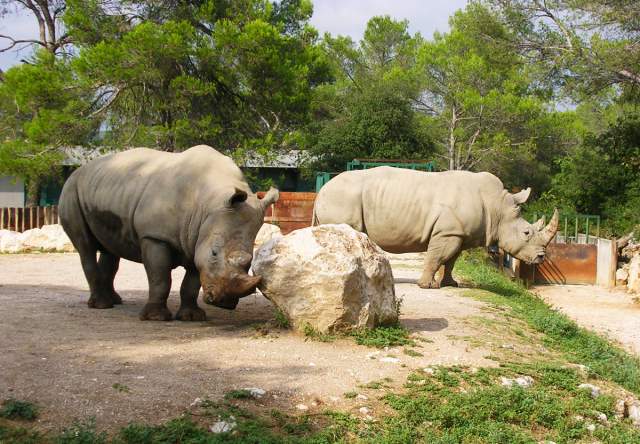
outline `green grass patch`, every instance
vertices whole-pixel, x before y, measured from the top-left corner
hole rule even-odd
[[[38,409],[36,405],[30,402],[13,399],[9,399],[4,401],[0,410],[0,417],[8,419],[17,419],[30,421],[36,419],[38,415]]]
[[[348,391],[350,392],[345,392],[343,396],[348,399],[353,399],[357,397],[357,392],[353,391]]]
[[[114,383],[112,387],[114,389],[119,392],[124,393],[130,393],[130,391],[131,391],[129,387],[123,384],[118,383]]]
[[[289,320],[287,316],[280,310],[276,308],[276,309],[274,313],[274,323],[276,327],[283,329],[288,329],[291,325]]]
[[[252,399],[253,397],[250,391],[243,389],[236,389],[238,390],[233,390],[226,393],[225,392],[224,399],[230,400],[233,399]]]
[[[398,346],[416,346],[415,340],[410,337],[410,332],[401,326],[381,327],[383,326],[372,329],[359,329],[355,330],[350,334],[355,340],[357,344],[369,347],[380,348]]]
[[[525,321],[534,330],[544,334],[543,345],[563,353],[568,360],[588,366],[593,374],[599,378],[612,381],[635,393],[640,395],[640,360],[610,342],[597,334],[580,327],[565,315],[555,310],[518,283],[510,280],[491,265],[484,255],[473,252],[464,255],[456,264],[456,272],[467,280],[472,282],[474,286],[485,291],[472,290],[468,292],[474,298],[501,306],[510,308],[513,315]]]
[[[413,349],[409,348],[404,348],[403,351],[403,353],[409,356],[414,357],[420,357],[424,356],[422,353],[418,352]]]
[[[323,333],[314,328],[311,324],[306,323],[303,327],[303,333],[306,338],[316,341],[323,342],[332,342],[337,339],[337,335],[327,333]]]

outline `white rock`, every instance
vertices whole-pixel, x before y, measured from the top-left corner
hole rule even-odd
[[[384,357],[380,359],[380,362],[391,363],[399,363],[400,361],[400,359],[393,357]]]
[[[629,265],[629,270],[627,284],[627,288],[629,292],[636,293],[640,293],[640,255],[636,255],[631,258]]]
[[[250,387],[242,389],[250,393],[250,395],[254,398],[260,398],[266,394],[266,392],[264,389],[253,387]]]
[[[596,428],[595,424],[588,424],[586,427],[587,430],[592,433],[595,432]]]
[[[23,251],[22,238],[20,233],[8,230],[0,230],[0,253],[17,253]]]
[[[368,415],[370,413],[370,409],[366,407],[361,407],[359,410],[360,413],[364,415]]]
[[[628,399],[626,402],[627,413],[632,422],[635,427],[640,427],[640,401],[637,399]]]
[[[199,398],[195,398],[195,399],[190,405],[190,407],[197,407],[201,405],[203,401],[202,400],[202,399],[198,397]]]
[[[392,272],[389,262],[382,251],[365,235],[344,224],[317,226],[296,230],[285,236],[272,239],[257,250],[253,263],[254,274],[263,276],[259,289],[292,321],[294,327],[301,329],[308,324],[320,332],[336,331],[362,327],[372,328],[378,325],[397,323],[397,301],[395,296]]]
[[[511,387],[516,385],[525,388],[532,386],[534,382],[533,378],[529,376],[522,376],[514,379],[510,378],[500,377],[501,385],[507,387]]]
[[[306,411],[310,408],[304,404],[298,404],[297,406],[296,404],[296,409],[303,411]]]
[[[58,224],[52,224],[50,225],[46,225],[41,228],[41,232],[49,238],[49,241],[42,246],[45,251],[70,252],[76,251],[67,235],[62,226]]]
[[[620,420],[624,418],[627,411],[626,408],[626,404],[624,399],[618,399],[616,402],[614,409],[616,418]]]
[[[257,234],[254,244],[255,248],[256,248],[267,242],[272,239],[277,237],[281,237],[282,235],[280,228],[276,225],[267,223],[263,223],[263,224]]]
[[[430,367],[425,367],[427,368],[423,368],[423,372],[430,375],[434,375],[435,374],[435,370],[434,369]]]
[[[226,433],[232,431],[236,426],[235,417],[231,416],[228,421],[219,421],[210,426],[209,430],[213,433],[219,434],[220,433]]]
[[[594,399],[601,395],[600,394],[600,388],[594,385],[586,383],[583,383],[578,386],[579,389],[585,389],[590,391],[591,395]]]
[[[362,394],[358,394],[356,397],[357,400],[361,400],[364,401],[368,400],[368,397],[367,396]]]
[[[626,284],[629,276],[629,274],[627,270],[623,268],[620,268],[616,270],[616,274],[615,276],[617,285],[622,285]]]
[[[596,412],[596,417],[597,419],[600,423],[605,425],[608,424],[608,419],[606,414],[601,412]]]

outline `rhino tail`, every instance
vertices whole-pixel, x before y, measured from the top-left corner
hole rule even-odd
[[[318,220],[316,212],[316,208],[314,204],[312,216],[312,226],[316,226],[320,225]]]

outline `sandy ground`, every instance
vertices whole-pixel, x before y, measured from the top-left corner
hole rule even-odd
[[[535,286],[532,290],[553,306],[559,309],[573,319],[580,325],[603,334],[621,345],[629,351],[640,355],[640,303],[634,301],[632,296],[621,290],[609,290],[595,286],[572,285]]]
[[[317,408],[357,408],[342,395],[364,383],[388,377],[393,379],[392,385],[401,386],[410,370],[434,364],[496,365],[484,357],[491,353],[482,347],[472,347],[463,339],[478,333],[466,319],[488,315],[482,304],[460,295],[460,290],[422,290],[414,283],[420,271],[406,265],[394,268],[397,294],[404,299],[402,322],[408,329],[433,342],[421,343],[423,357],[410,357],[397,348],[371,355],[376,350],[357,345],[349,338],[327,343],[311,341],[296,333],[274,329],[264,333],[263,325],[274,318],[272,304],[260,295],[253,295],[243,299],[234,312],[203,305],[209,321],[195,323],[138,321],[138,314],[146,299],[146,279],[142,265],[123,261],[116,279],[116,287],[125,303],[107,311],[87,308],[87,286],[76,254],[33,254],[28,255],[0,255],[0,400],[10,398],[29,400],[42,406],[39,428],[58,429],[78,419],[95,417],[99,429],[115,428],[132,421],[156,423],[178,416],[197,398],[221,399],[228,390],[258,386],[268,393],[258,402],[291,411],[297,403],[320,404]],[[175,270],[170,308],[175,314],[182,270]],[[384,362],[379,359],[391,355],[400,362]]]

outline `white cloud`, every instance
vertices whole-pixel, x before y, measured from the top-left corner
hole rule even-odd
[[[314,12],[311,22],[321,33],[328,32],[334,35],[350,35],[356,42],[361,39],[367,22],[371,17],[379,15],[388,15],[397,20],[408,20],[411,33],[420,32],[425,38],[430,38],[435,30],[443,32],[448,30],[448,18],[457,10],[465,7],[467,0],[449,0],[445,1],[429,0],[314,0]]]

